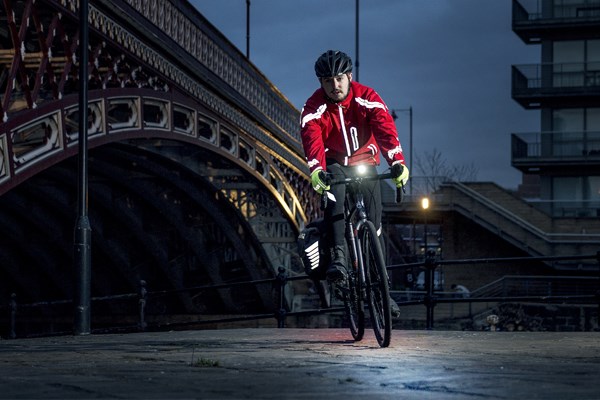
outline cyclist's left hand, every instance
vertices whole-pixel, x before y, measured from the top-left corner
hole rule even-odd
[[[323,191],[327,191],[330,190],[330,186],[328,185],[324,182],[325,178],[325,174],[322,169],[318,169],[314,171],[313,171],[310,176],[313,189],[319,194],[323,194]]]
[[[392,178],[392,180],[396,186],[398,188],[402,188],[407,182],[409,178],[409,169],[403,164],[399,162],[401,161],[397,161],[392,164],[392,168],[398,165],[402,168],[402,170],[399,176],[395,178]]]

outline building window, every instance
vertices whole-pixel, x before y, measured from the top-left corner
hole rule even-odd
[[[600,108],[587,108],[586,111],[586,147],[587,155],[594,156],[600,155]]]
[[[553,10],[553,14],[554,18],[583,18],[596,17],[600,15],[600,10],[594,0],[552,0]]]
[[[570,87],[593,86],[600,86],[600,40],[560,41],[553,42],[553,83],[554,87]]]
[[[552,145],[551,156],[581,156],[583,151],[584,141],[583,142],[584,120],[584,110],[580,108],[576,109],[561,109],[553,110],[553,122]]]
[[[558,41],[553,43],[553,87],[576,87],[583,86],[584,54],[584,41]]]
[[[599,216],[600,204],[600,176],[589,176],[585,177],[552,177],[552,186],[554,209],[553,214],[558,216],[573,217],[594,217]]]
[[[544,154],[554,156],[595,156],[600,155],[600,108],[575,108],[571,109],[554,109],[552,112],[552,132],[548,134],[549,139],[544,139]]]

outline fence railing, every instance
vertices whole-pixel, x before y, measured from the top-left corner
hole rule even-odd
[[[575,2],[570,2],[566,4],[558,1],[546,2],[539,0],[513,0],[513,23],[544,22],[548,23],[550,21],[557,23],[571,21],[574,19],[584,20],[591,19],[598,19],[600,16],[600,1],[596,0],[591,0]]]
[[[600,85],[600,62],[589,62],[585,63],[548,63],[538,64],[512,65],[512,91],[513,95],[535,95],[568,93],[574,89],[596,93]]]
[[[598,160],[600,157],[600,131],[546,131],[542,132],[538,132],[516,133],[511,135],[512,153],[512,160],[528,160],[539,161],[540,159],[577,160],[588,162],[591,160]]]
[[[428,255],[424,262],[418,263],[388,266],[388,270],[404,268],[421,267],[425,268],[425,292],[421,298],[397,302],[401,306],[423,304],[426,309],[426,329],[433,329],[434,309],[437,304],[448,303],[498,302],[526,302],[530,301],[549,302],[568,302],[572,301],[593,303],[598,305],[598,312],[600,316],[600,252],[595,254],[568,256],[521,257],[450,260],[437,260],[434,254]],[[500,296],[460,297],[454,297],[438,296],[434,290],[436,268],[440,266],[465,265],[496,263],[504,263],[511,264],[523,262],[540,261],[548,262],[572,260],[591,260],[596,260],[599,265],[599,274],[595,293],[585,294],[554,294],[534,295],[518,293],[507,293]]]
[[[600,319],[600,251],[595,254],[567,256],[491,258],[452,260],[439,260],[432,251],[423,262],[387,266],[388,271],[393,270],[420,267],[425,269],[425,291],[411,291],[411,296],[397,299],[398,306],[425,305],[426,329],[433,329],[435,305],[446,303],[459,303],[538,302],[572,304],[588,304],[597,305]],[[140,281],[138,292],[125,294],[92,298],[93,304],[111,301],[128,301],[137,303],[137,319],[135,324],[124,324],[102,328],[92,329],[92,333],[101,333],[171,329],[194,325],[230,323],[244,321],[276,318],[278,328],[285,328],[286,317],[341,312],[345,308],[323,304],[321,308],[289,312],[285,295],[287,283],[294,281],[310,279],[305,274],[289,277],[286,270],[280,267],[276,278],[193,287],[171,291],[149,291],[144,280]],[[185,322],[164,322],[152,326],[147,322],[146,306],[152,299],[185,291],[196,292],[207,290],[230,288],[243,285],[263,285],[272,284],[278,293],[278,304],[276,309],[271,313],[235,315],[226,317],[195,319]],[[585,279],[585,288],[571,285],[578,277],[540,277],[508,276],[474,291],[467,297],[448,292],[436,292],[434,288],[435,268],[443,266],[496,263],[512,264],[524,262],[543,261],[590,260],[597,260],[599,267],[599,274],[595,280],[589,277]],[[71,300],[45,301],[19,305],[17,295],[13,293],[7,304],[0,305],[0,312],[4,312],[8,321],[8,338],[16,338],[19,310],[28,309],[57,308],[74,305]],[[49,331],[38,333],[28,333],[22,337],[46,336],[71,334],[71,331]]]

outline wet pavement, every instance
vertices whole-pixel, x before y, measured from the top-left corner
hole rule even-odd
[[[394,330],[390,348],[379,348],[372,332],[367,330],[362,341],[354,343],[347,329],[306,329],[248,328],[233,329],[51,337],[0,341],[0,399],[7,399],[343,399],[589,399],[600,399],[600,333],[430,331]]]

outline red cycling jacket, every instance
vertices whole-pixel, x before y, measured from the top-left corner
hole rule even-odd
[[[404,159],[395,124],[385,104],[375,90],[356,82],[351,82],[350,90],[346,99],[338,104],[329,100],[322,88],[317,89],[303,107],[301,115],[301,136],[308,165],[311,173],[318,169],[326,169],[326,158],[335,160],[342,165],[355,165],[359,164],[380,165],[380,151],[390,166],[395,161],[399,161],[404,164]]]

